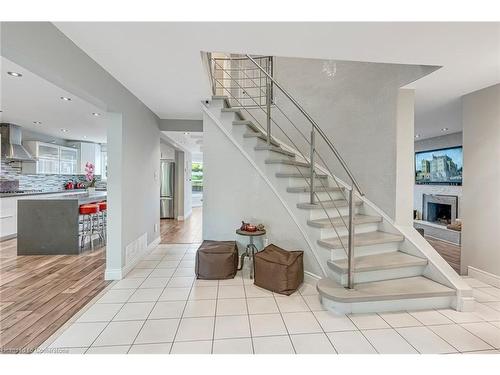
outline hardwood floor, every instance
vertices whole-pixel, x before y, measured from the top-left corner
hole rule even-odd
[[[426,236],[425,238],[431,245],[450,265],[459,275],[460,273],[460,267],[461,247],[450,243],[431,238]]]
[[[33,351],[97,294],[109,284],[104,278],[105,260],[105,248],[101,248],[92,252],[88,251],[81,255],[31,256],[17,256],[17,239],[0,242],[0,353],[28,353]]]
[[[202,242],[202,207],[196,207],[192,209],[192,215],[185,221],[179,221],[172,219],[162,219],[160,228],[161,234],[161,243],[193,243]]]

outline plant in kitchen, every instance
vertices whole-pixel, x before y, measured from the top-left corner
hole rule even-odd
[[[86,180],[88,183],[88,188],[95,188],[95,184],[96,180],[94,172],[95,172],[95,167],[93,163],[87,162],[85,166],[85,172],[86,172],[85,176]]]

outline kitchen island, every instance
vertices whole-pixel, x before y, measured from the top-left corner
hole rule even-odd
[[[47,196],[36,196],[18,201],[17,234],[17,249],[18,255],[54,255],[63,254],[76,255],[80,253],[79,238],[79,205],[94,203],[106,200],[107,196],[106,192],[89,193],[69,194],[62,196],[51,197]]]

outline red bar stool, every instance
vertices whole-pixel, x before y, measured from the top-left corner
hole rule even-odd
[[[85,204],[79,206],[79,212],[82,218],[81,222],[82,226],[80,233],[80,238],[81,242],[80,246],[82,250],[85,244],[85,240],[88,236],[90,243],[91,249],[93,249],[93,244],[92,237],[96,232],[94,225],[94,221],[98,218],[99,210],[99,206],[96,204]]]
[[[103,239],[105,245],[107,238],[107,202],[103,201],[98,203],[99,211],[99,231],[102,239]]]

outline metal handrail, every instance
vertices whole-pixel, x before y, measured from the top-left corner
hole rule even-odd
[[[243,81],[250,81],[255,84],[256,89],[266,94],[266,101],[265,108],[252,97],[242,97],[241,100],[253,100],[266,115],[266,123],[267,143],[271,143],[271,124],[275,123],[277,127],[289,139],[300,154],[302,154],[293,141],[271,116],[271,109],[273,86],[277,87],[309,121],[312,127],[310,135],[310,171],[306,179],[301,170],[297,168],[304,179],[309,180],[310,196],[310,202],[321,206],[325,212],[342,246],[346,252],[348,263],[348,288],[353,288],[354,284],[354,188],[360,196],[365,195],[342,157],[333,144],[315,121],[302,107],[273,77],[273,70],[272,57],[265,56],[253,58],[246,53],[246,57],[213,58],[209,55],[209,60],[214,62],[214,69],[217,70],[217,65],[228,77],[220,77],[222,81],[229,80],[235,82],[237,86],[242,87],[228,72],[228,70],[235,71],[241,70],[247,78],[238,77]],[[352,185],[348,189],[348,224],[344,220],[339,211],[340,218],[348,230],[347,243],[347,250],[323,203],[315,191],[315,153],[324,162],[316,149],[315,135],[316,131],[320,135],[333,153],[350,179]],[[230,68],[226,69],[220,66],[216,61],[231,61],[233,60],[243,61],[250,60],[265,76],[249,77],[244,69],[255,70],[255,68],[242,67],[238,69]],[[209,71],[213,87],[218,82],[224,90],[246,110],[262,128],[262,126],[252,113],[248,111],[238,98],[234,97],[233,93],[213,75],[211,63]],[[291,123],[307,141],[304,135],[279,107],[279,110]],[[256,60],[268,59],[265,70]],[[212,91],[217,93],[217,88],[212,87]],[[323,182],[320,178],[320,184],[324,187]],[[332,174],[326,163],[327,170]],[[258,98],[265,97],[259,94]],[[336,178],[332,175],[338,185]],[[250,90],[255,87],[248,87]],[[264,77],[264,86],[262,81]],[[258,85],[255,80],[259,81]]]
[[[361,189],[358,183],[351,172],[346,163],[338,151],[323,131],[319,126],[314,120],[290,94],[264,69],[250,56],[246,53],[246,57],[255,64],[278,89],[287,97],[306,118],[320,135],[327,144],[338,160],[349,177],[353,185],[361,196],[365,196]]]

